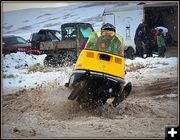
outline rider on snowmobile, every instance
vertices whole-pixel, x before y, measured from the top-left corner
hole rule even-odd
[[[97,46],[101,46],[99,48],[100,50],[98,51],[102,51],[112,53],[116,55],[120,55],[122,53],[121,50],[123,49],[120,49],[121,43],[119,39],[117,39],[119,38],[115,36],[116,29],[115,28],[112,24],[108,23],[104,24],[101,28],[101,36],[98,38],[97,43],[98,43]]]
[[[104,24],[101,28],[101,32],[95,32],[91,34],[89,38],[89,42],[87,44],[86,48],[89,49],[96,50],[98,51],[110,53],[116,55],[121,56],[125,55],[123,53],[123,42],[120,41],[123,41],[122,36],[119,35],[117,38],[116,34],[116,30],[115,27],[111,24],[109,23]]]

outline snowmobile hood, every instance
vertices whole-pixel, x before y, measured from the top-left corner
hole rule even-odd
[[[84,50],[82,50],[81,54],[80,54],[78,59],[74,68],[74,70],[87,70],[110,75],[123,79],[124,79],[125,75],[125,67],[123,53],[123,46],[124,46],[122,37],[120,38],[116,36],[108,36],[109,33],[103,38],[101,34],[97,33],[93,33],[88,40]]]

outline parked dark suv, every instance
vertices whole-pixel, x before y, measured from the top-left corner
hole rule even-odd
[[[19,36],[11,35],[9,36],[3,36],[3,47],[2,51],[3,49],[3,54],[7,54],[19,52],[24,52],[29,53],[29,51],[31,48],[31,43],[28,43],[28,41],[21,37]]]

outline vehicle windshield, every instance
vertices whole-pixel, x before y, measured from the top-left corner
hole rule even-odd
[[[30,40],[33,41],[37,41],[39,39],[38,34],[39,33],[33,33],[31,36]]]
[[[66,27],[62,29],[62,35],[63,39],[75,39],[77,35],[77,32],[75,27]]]
[[[6,37],[8,38],[4,38],[3,42],[4,42],[8,45],[22,44],[27,44],[27,40],[23,39],[25,38],[19,37]]]
[[[124,47],[123,40],[122,36],[118,35],[117,36],[114,32],[110,31],[105,31],[101,32],[92,32],[85,47],[85,49],[90,50],[92,50],[104,52],[120,56],[122,56],[123,58],[124,54]]]
[[[62,40],[62,36],[60,32],[56,32],[54,33],[56,37],[60,40]]]
[[[56,35],[50,32],[48,32],[48,38],[51,42],[51,40],[54,41],[59,41],[58,37],[54,36]],[[55,32],[54,31],[54,33],[55,33]]]

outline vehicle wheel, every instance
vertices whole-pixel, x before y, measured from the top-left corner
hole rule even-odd
[[[58,60],[58,64],[61,66],[72,66],[73,64],[73,57],[71,53],[72,52],[61,52],[60,54],[59,52]]]
[[[56,67],[58,63],[57,62],[57,58],[56,58],[52,56],[46,56],[44,60],[44,66],[55,67]]]
[[[77,98],[77,102],[84,108],[89,107],[90,102],[89,101],[90,93],[89,95],[91,84],[92,83],[88,80],[84,87],[84,91],[83,89],[80,95],[79,93],[79,96]]]
[[[102,105],[106,103],[107,99],[104,99],[103,97],[103,100],[100,94],[99,95],[97,88],[97,84],[94,83],[97,83],[93,81],[95,80],[89,79],[85,85],[81,93],[79,95],[78,93],[77,102],[84,108],[95,108]]]
[[[127,58],[132,59],[133,60],[135,56],[135,54],[133,48],[128,48],[127,51]]]
[[[73,100],[77,98],[76,97],[79,95],[80,96],[83,91],[83,90],[87,90],[85,89],[88,83],[89,82],[85,80],[77,83],[75,83],[77,84],[73,86],[72,91],[68,98],[69,100]]]
[[[120,103],[129,96],[130,93],[132,89],[132,85],[130,81],[129,83],[127,83],[122,92],[123,93],[117,94],[119,95],[115,97],[112,103],[114,107],[117,107],[119,104]]]

